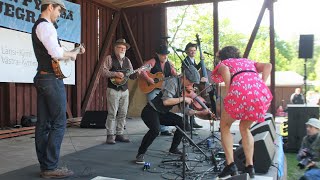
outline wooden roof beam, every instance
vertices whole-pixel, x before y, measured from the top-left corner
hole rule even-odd
[[[133,51],[135,56],[138,61],[139,66],[140,66],[144,63],[143,62],[140,51],[139,50],[137,43],[135,39],[131,28],[127,17],[126,13],[122,11],[123,18],[124,22],[124,27],[128,35],[129,40],[132,45],[133,43]]]
[[[263,4],[258,17],[254,28],[252,32],[248,43],[244,53],[243,57],[246,58],[248,57],[254,41],[256,36],[261,23],[263,17],[267,6],[267,1],[269,0],[265,0]]]
[[[120,21],[120,11],[117,11],[115,15],[107,35],[104,41],[104,43],[101,49],[99,59],[94,71],[94,72],[84,99],[81,109],[82,114],[83,116],[89,105],[90,105],[93,98],[94,93],[99,82],[99,81],[103,66],[103,61],[108,54],[107,53],[108,48],[110,47],[112,43],[112,39],[115,34],[116,30],[117,27]]]

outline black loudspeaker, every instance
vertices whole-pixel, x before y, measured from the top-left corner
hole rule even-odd
[[[228,180],[250,180],[250,177],[248,173],[243,173],[245,174],[241,174],[239,175],[233,176],[227,179]]]
[[[257,134],[268,131],[270,133],[273,143],[276,137],[276,130],[274,126],[274,121],[271,119],[267,120],[261,123],[257,123],[257,124],[250,128],[251,133],[254,137]],[[239,144],[242,144],[242,138],[239,142]]]
[[[80,125],[81,128],[101,128],[101,129],[105,128],[105,125],[107,117],[108,112],[106,111],[86,111],[83,117],[82,118]]]
[[[270,134],[269,131],[267,131],[262,133],[254,135],[254,157],[253,157],[255,172],[260,173],[267,173],[272,163],[273,158],[275,153],[275,146],[273,142]],[[244,171],[245,167],[245,155],[243,151],[243,147],[239,146],[234,152],[234,161],[240,171]]]
[[[313,49],[314,39],[314,35],[300,35],[299,48],[299,58],[312,58],[313,56]]]
[[[292,104],[288,104],[288,143],[284,145],[284,150],[287,152],[292,152],[297,153],[301,145],[301,142],[303,138],[306,134],[306,127],[305,123],[311,118],[319,118],[319,106],[315,105],[304,105]]]
[[[276,128],[275,121],[273,115],[270,113],[266,113],[265,116],[265,121],[271,121],[274,128],[275,130]]]

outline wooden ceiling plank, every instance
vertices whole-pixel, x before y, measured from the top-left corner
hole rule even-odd
[[[115,0],[117,1],[113,1],[113,3],[111,3],[119,7],[120,6],[122,6],[122,4],[126,4],[125,3],[134,1],[136,0]]]
[[[135,1],[137,2],[133,4],[129,4],[125,6],[127,7],[131,7],[142,6],[146,5],[159,4],[167,1],[165,0],[139,0],[139,2]]]
[[[106,0],[91,0],[94,2],[108,7],[117,11],[121,10],[120,9],[120,8],[116,6],[112,3]]]
[[[200,4],[211,3],[216,2],[231,1],[237,1],[235,0],[189,0],[187,1],[177,1],[165,3],[161,3],[160,5],[166,7],[173,7],[180,6],[193,5]]]

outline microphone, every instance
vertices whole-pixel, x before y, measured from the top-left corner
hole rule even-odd
[[[215,56],[214,55],[205,51],[203,53],[211,56]]]
[[[166,39],[166,40],[172,37],[168,36],[162,36],[161,39]]]
[[[184,53],[186,52],[182,50],[174,47],[172,47],[172,49],[178,52],[182,52]]]
[[[180,49],[176,49],[176,51],[185,53],[185,51]]]

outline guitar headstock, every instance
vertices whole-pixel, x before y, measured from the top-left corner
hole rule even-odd
[[[81,47],[85,48],[85,47],[84,43],[78,44],[80,43],[76,43],[75,46],[75,48],[81,48]]]
[[[198,33],[197,32],[196,37],[197,45],[199,49],[200,55],[200,59],[203,60],[204,60],[204,57],[202,53],[201,47],[201,43],[200,38]]]
[[[196,37],[197,44],[199,47],[200,43],[200,38],[198,33],[197,32]]]
[[[151,70],[152,68],[151,64],[147,64],[143,66],[139,69],[142,70]]]

